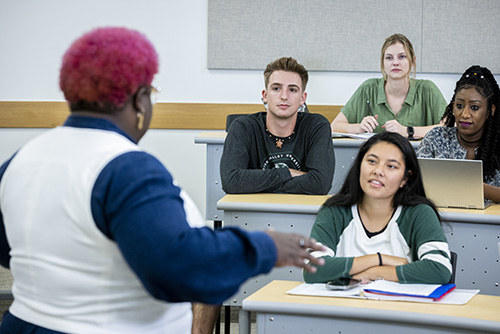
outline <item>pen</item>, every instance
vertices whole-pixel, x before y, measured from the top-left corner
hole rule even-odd
[[[367,103],[369,111],[369,115],[372,116],[374,116],[373,111],[370,104],[369,100],[368,99]]]

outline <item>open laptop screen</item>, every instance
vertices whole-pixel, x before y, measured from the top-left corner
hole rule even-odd
[[[453,208],[478,209],[483,209],[486,207],[484,199],[482,161],[475,160],[442,159],[428,158],[418,158],[421,171],[425,190],[427,197],[433,201],[438,207]]]

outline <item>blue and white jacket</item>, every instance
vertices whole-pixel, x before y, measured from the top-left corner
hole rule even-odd
[[[248,232],[235,228],[214,231],[207,227],[192,228],[205,223],[193,203],[175,184],[170,174],[158,160],[144,151],[119,128],[107,120],[71,115],[63,126],[49,130],[26,144],[10,159],[0,167],[0,264],[11,269],[14,278],[13,291],[15,299],[10,309],[11,315],[32,325],[56,331],[78,333],[189,333],[192,317],[189,303],[177,303],[194,301],[211,304],[221,303],[237,291],[239,285],[252,276],[270,271],[277,258],[275,245],[267,234],[260,232]]]

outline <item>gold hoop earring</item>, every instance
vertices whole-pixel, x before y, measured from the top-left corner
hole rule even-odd
[[[137,118],[137,130],[142,130],[144,126],[144,121],[145,111],[146,110],[142,109],[136,114]]]

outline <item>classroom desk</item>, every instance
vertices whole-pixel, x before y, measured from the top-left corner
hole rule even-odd
[[[468,289],[480,289],[482,294],[496,295],[500,297],[500,256],[499,252],[500,234],[500,205],[493,205],[484,210],[446,209],[439,210],[443,221],[443,229],[450,245],[450,249],[458,254],[455,282],[459,288]],[[285,194],[241,194],[237,195],[227,195],[217,202],[217,208],[224,211],[224,226],[238,226],[248,230],[264,230],[271,227],[278,231],[309,235],[318,211],[328,196],[320,196]],[[241,306],[241,301],[246,297],[271,281],[277,279],[302,281],[302,272],[297,268],[287,267],[274,269],[268,275],[261,275],[249,280],[240,288],[239,292],[226,302],[225,305]]]
[[[203,132],[195,137],[195,144],[206,144],[206,214],[205,218],[208,220],[221,221],[223,218],[223,213],[221,210],[217,210],[216,205],[217,201],[223,197],[225,193],[222,189],[220,178],[220,162],[223,151],[224,140],[226,136],[226,132],[216,131],[218,132]]]
[[[302,234],[309,237],[317,213],[321,206],[329,196],[325,195],[268,194],[235,194],[233,195],[225,195],[217,204],[217,208],[224,211],[224,226],[238,226],[250,231],[261,230],[273,228],[277,231]],[[227,306],[241,306],[241,301],[274,279],[297,280],[302,280],[302,269],[293,267],[274,268],[269,274],[256,276],[250,279],[242,285],[237,293],[223,304]]]
[[[200,144],[206,144],[207,159],[206,192],[206,219],[211,220],[218,221],[222,220],[223,212],[216,208],[216,202],[225,195],[220,182],[220,160],[222,155],[226,132],[219,131],[213,132],[203,132],[195,137],[195,143]],[[364,140],[345,138],[334,138],[333,141],[336,159],[334,177],[330,194],[337,192],[340,188],[351,165],[358,152],[360,147]],[[416,149],[420,143],[414,141],[410,143]]]
[[[457,262],[456,283],[459,288],[472,289],[480,289],[482,294],[495,295],[500,297],[500,204],[494,204],[484,210],[466,209],[451,209],[443,208],[439,209],[440,214],[443,222],[442,225],[451,250],[458,254]]]
[[[500,333],[500,296],[477,295],[464,305],[453,305],[370,300],[346,298],[321,297],[289,295],[285,292],[302,283],[291,281],[273,281],[243,301],[241,317],[248,316],[249,312],[257,312],[257,334],[270,333],[276,334],[281,333],[291,334],[316,333],[403,333],[408,334],[423,333],[427,334],[448,333]],[[240,328],[240,333],[249,333],[249,325],[245,328]]]

